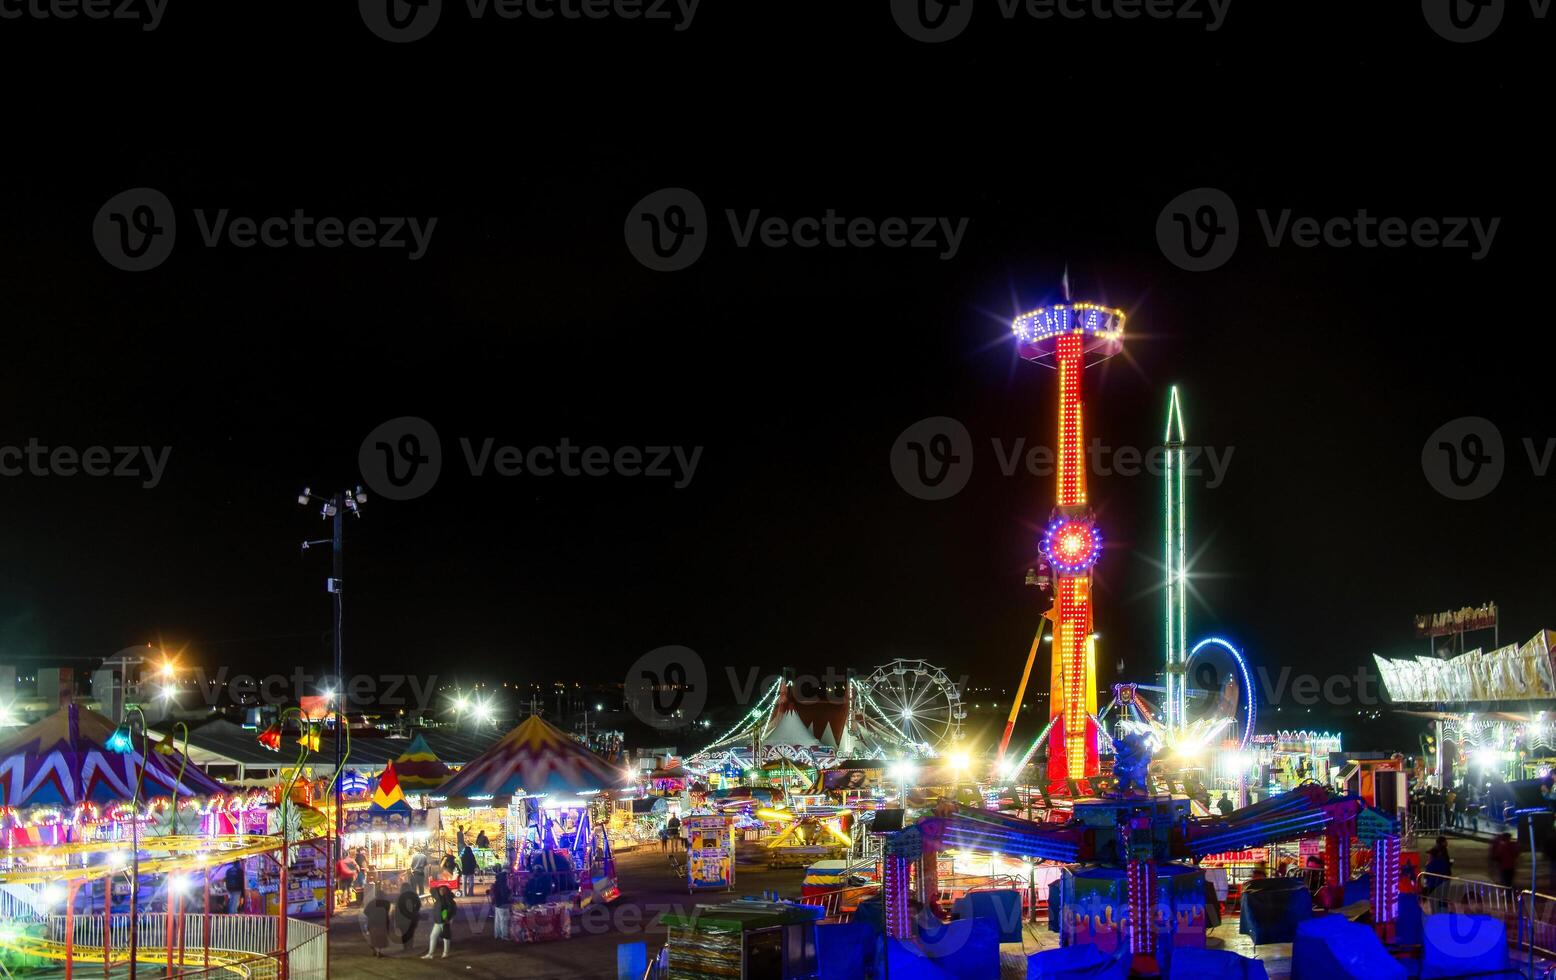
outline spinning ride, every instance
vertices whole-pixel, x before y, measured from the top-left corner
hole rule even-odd
[[[1064,302],[1022,314],[1011,323],[1021,358],[1058,370],[1058,421],[1056,505],[1040,539],[1041,551],[1053,575],[1055,591],[1053,658],[1051,670],[1048,780],[1057,786],[1098,773],[1097,729],[1093,718],[1096,708],[1091,570],[1101,556],[1102,538],[1087,501],[1083,380],[1084,369],[1121,351],[1125,312],[1085,302]]]

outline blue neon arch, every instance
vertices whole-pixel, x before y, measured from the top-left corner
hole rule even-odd
[[[1221,647],[1234,659],[1241,673],[1246,706],[1246,719],[1239,749],[1244,751],[1251,742],[1256,714],[1256,697],[1250,670],[1246,660],[1241,653],[1230,641],[1218,636],[1211,636],[1200,640],[1191,649],[1188,658],[1185,662],[1185,673],[1189,663],[1205,646],[1214,645]]]

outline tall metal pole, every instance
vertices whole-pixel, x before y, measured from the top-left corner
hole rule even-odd
[[[342,606],[343,596],[343,561],[345,494],[338,491],[333,498],[332,557],[332,574],[330,589],[333,595],[333,650],[337,705],[342,704],[347,684],[343,669]],[[343,725],[350,723],[342,710],[337,715],[337,724],[335,732],[335,825],[337,842],[343,831],[343,780],[340,772],[343,762]],[[333,861],[335,854],[327,854],[326,861]]]

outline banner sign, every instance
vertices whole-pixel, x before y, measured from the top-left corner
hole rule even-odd
[[[1495,602],[1489,602],[1477,607],[1464,607],[1458,610],[1414,617],[1416,636],[1423,638],[1443,636],[1496,627],[1498,622],[1498,610]]]

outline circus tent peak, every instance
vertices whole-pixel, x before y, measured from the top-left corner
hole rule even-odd
[[[850,702],[847,696],[840,699],[824,697],[805,701],[798,699],[793,681],[789,681],[775,700],[763,736],[763,741],[776,744],[821,745],[833,748],[851,740],[848,733]]]
[[[228,791],[196,766],[186,764],[180,777],[181,756],[175,750],[165,755],[154,751],[148,759],[142,756],[140,739],[133,740],[133,750],[120,754],[106,747],[117,726],[107,717],[71,704],[0,741],[0,803],[7,806],[70,805],[87,801],[104,803],[129,800],[136,796],[137,773],[141,771],[140,798],[147,799],[177,795],[186,797],[222,795]]]
[[[405,790],[413,792],[434,789],[446,782],[452,776],[452,770],[436,756],[422,735],[417,733],[404,751],[393,762],[400,786]]]
[[[536,715],[531,715],[480,756],[464,767],[439,789],[438,795],[452,799],[508,799],[525,796],[586,794],[625,786],[631,781],[628,774],[607,762],[561,730]]]

